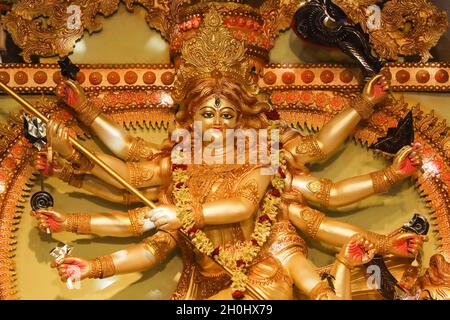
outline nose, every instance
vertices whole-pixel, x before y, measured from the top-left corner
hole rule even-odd
[[[221,124],[221,119],[220,115],[217,114],[214,118],[214,120],[213,125],[217,126],[215,125],[220,126]]]

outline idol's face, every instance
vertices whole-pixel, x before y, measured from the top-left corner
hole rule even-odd
[[[209,130],[209,133],[214,135],[215,132],[220,133],[225,137],[225,129],[233,129],[237,127],[239,120],[239,109],[227,100],[221,97],[214,97],[214,96],[204,101],[196,110],[193,116],[193,120],[202,124],[202,135]]]

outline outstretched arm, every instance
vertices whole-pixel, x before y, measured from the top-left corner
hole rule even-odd
[[[110,255],[101,256],[91,260],[86,260],[82,258],[69,256],[65,258],[59,263],[52,264],[52,266],[57,268],[62,281],[66,281],[70,277],[72,281],[81,280],[88,278],[94,279],[99,278],[106,278],[115,275],[145,271],[151,269],[159,263],[165,260],[176,247],[176,242],[172,235],[163,231],[159,231],[154,235],[146,239],[141,243],[127,249],[116,252]]]
[[[300,192],[307,201],[315,205],[319,205],[326,208],[337,208],[351,204],[378,193],[387,192],[392,185],[409,177],[416,171],[416,167],[420,164],[420,158],[418,150],[421,146],[416,145],[413,147],[406,147],[399,151],[396,156],[392,165],[380,171],[346,179],[338,182],[333,182],[327,179],[318,179],[309,175],[294,175],[292,181],[292,188]]]
[[[87,127],[91,129],[108,148],[112,152],[118,157],[126,161],[131,161],[148,160],[154,154],[160,152],[159,145],[148,142],[140,138],[132,136],[128,133],[120,126],[109,117],[102,112],[93,102],[86,97],[82,88],[77,82],[71,80],[67,80],[60,83],[56,89],[56,94],[61,98],[63,102],[74,110],[77,114],[78,119]]]
[[[387,81],[384,76],[378,75],[367,83],[361,95],[352,100],[352,106],[344,110],[332,119],[321,129],[317,135],[308,136],[304,137],[299,134],[284,143],[284,148],[292,154],[295,162],[303,164],[322,160],[328,157],[335,152],[338,148],[352,132],[361,119],[367,119],[373,111],[374,105],[386,99],[389,88]]]
[[[149,209],[145,207],[141,208],[133,209],[125,213],[121,212],[103,213],[76,213],[66,214],[60,213],[52,209],[41,209],[32,213],[38,221],[38,227],[42,230],[49,228],[52,233],[55,233],[64,231],[82,234],[94,234],[98,236],[128,237],[133,236],[141,236],[144,232],[154,228],[154,224],[144,217]]]

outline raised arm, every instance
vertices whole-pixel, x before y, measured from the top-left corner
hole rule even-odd
[[[310,203],[327,208],[337,208],[351,204],[378,193],[387,192],[392,185],[407,178],[412,175],[420,164],[419,146],[415,145],[414,147],[406,147],[399,151],[394,160],[393,164],[382,170],[363,175],[350,178],[337,182],[333,182],[327,179],[319,179],[306,174],[298,174],[293,176],[291,185],[293,189],[299,191],[306,200]]]
[[[171,161],[169,156],[163,157],[156,157],[152,160],[135,162],[125,162],[115,157],[102,153],[96,153],[96,156],[102,160],[118,173],[125,180],[137,188],[158,186],[166,183],[171,175]],[[48,142],[55,152],[71,164],[76,170],[94,175],[103,181],[119,189],[125,188],[101,168],[96,165],[79,152],[75,150],[68,139],[70,133],[69,129],[65,127],[63,123],[56,121],[50,121],[47,128],[47,132]]]
[[[117,275],[145,271],[151,269],[161,262],[165,261],[167,257],[171,254],[176,247],[176,241],[172,235],[163,231],[159,231],[154,235],[146,239],[141,243],[124,250],[119,251],[109,255],[101,256],[91,260],[70,256],[65,258],[59,263],[52,264],[52,266],[57,268],[62,281],[66,281],[70,277],[72,281],[81,280],[88,278],[93,279],[101,279]]]
[[[320,130],[318,134],[309,136],[303,136],[298,133],[290,138],[284,144],[284,148],[292,154],[296,163],[304,164],[324,160],[334,153],[338,148],[352,132],[361,119],[365,119],[369,118],[373,111],[374,106],[386,99],[389,88],[387,81],[384,76],[378,75],[369,81],[366,85],[361,95],[356,96],[352,101],[352,105],[333,118]]]
[[[154,154],[160,151],[158,144],[148,142],[138,137],[133,137],[109,117],[102,112],[92,101],[86,97],[84,92],[80,85],[76,82],[71,80],[60,82],[56,89],[56,93],[64,103],[73,109],[76,113],[78,118],[84,125],[92,130],[107,147],[113,153],[122,160],[131,161],[148,160]]]

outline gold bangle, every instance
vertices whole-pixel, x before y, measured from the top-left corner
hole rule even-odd
[[[310,208],[306,208],[300,212],[301,218],[303,219],[307,226],[307,232],[309,236],[313,239],[315,239],[319,230],[320,226],[325,218],[325,214],[317,210],[312,209]]]
[[[77,214],[69,214],[67,217],[67,226],[66,230],[69,232],[71,232],[75,233],[78,231],[79,221],[79,215]]]
[[[401,181],[401,176],[394,172],[394,169],[390,166],[386,168],[383,171],[386,178],[389,182],[392,186],[393,185],[398,182]]]
[[[79,152],[75,149],[73,149],[72,154],[65,158],[68,162],[73,163],[77,163],[79,162],[81,157],[81,153]]]
[[[322,206],[323,207],[327,208],[329,205],[331,190],[333,183],[331,180],[327,179],[320,179],[319,181],[315,180],[308,183],[307,186],[308,190],[311,191]]]
[[[385,235],[381,235],[373,232],[368,231],[364,233],[364,237],[368,240],[375,245],[375,249],[377,254],[384,255],[382,254],[387,254],[390,252],[391,246],[389,241],[389,237]]]
[[[82,105],[77,108],[79,121],[80,120],[85,126],[89,127],[94,121],[102,112],[95,104],[94,102],[89,99],[86,99],[86,100]]]
[[[100,256],[95,260],[99,260],[99,264],[101,268],[101,279],[113,276],[116,272],[116,269],[113,260],[112,256],[108,255],[104,256]]]
[[[145,214],[147,210],[147,206],[142,208],[138,208],[134,209],[128,211],[131,226],[132,234],[135,236],[140,236],[143,234],[144,218]]]
[[[384,193],[388,191],[391,185],[386,179],[385,176],[384,171],[376,171],[378,172],[374,172],[370,173],[370,177],[372,181],[374,191],[378,194],[380,193]]]
[[[312,157],[316,160],[318,161],[326,159],[327,155],[323,152],[318,143],[315,135],[310,135],[302,138],[299,145],[295,148],[295,153],[301,155],[307,155]]]
[[[64,164],[60,171],[58,172],[57,177],[64,182],[69,183],[74,174],[74,171],[72,167],[68,163],[64,163]]]
[[[101,261],[97,258],[93,260],[91,260],[89,261],[91,266],[91,269],[88,275],[88,278],[91,279],[100,279],[102,276],[102,268]]]
[[[67,231],[71,232],[84,234],[86,233],[90,233],[91,225],[91,215],[86,213],[84,214],[77,213],[73,214],[69,214],[67,218]]]
[[[375,104],[368,100],[364,95],[360,94],[354,97],[352,102],[352,106],[351,107],[359,114],[362,119],[369,119],[372,114],[374,110]]]
[[[126,161],[132,161],[149,160],[154,154],[153,149],[150,143],[139,137],[136,137],[131,144],[129,151],[127,155]]]
[[[80,175],[75,175],[75,174],[71,176],[69,181],[68,184],[74,187],[78,188],[82,188],[85,175],[84,174]]]
[[[157,263],[159,263],[165,260],[169,254],[172,247],[175,241],[173,237],[167,232],[160,230],[152,236],[148,238],[144,239],[142,243],[145,244],[145,248],[153,255]]]
[[[129,173],[130,179],[131,184],[135,187],[141,187],[148,181],[152,179],[154,175],[154,171],[151,169],[145,168],[141,163],[137,162],[127,162],[126,165]]]

